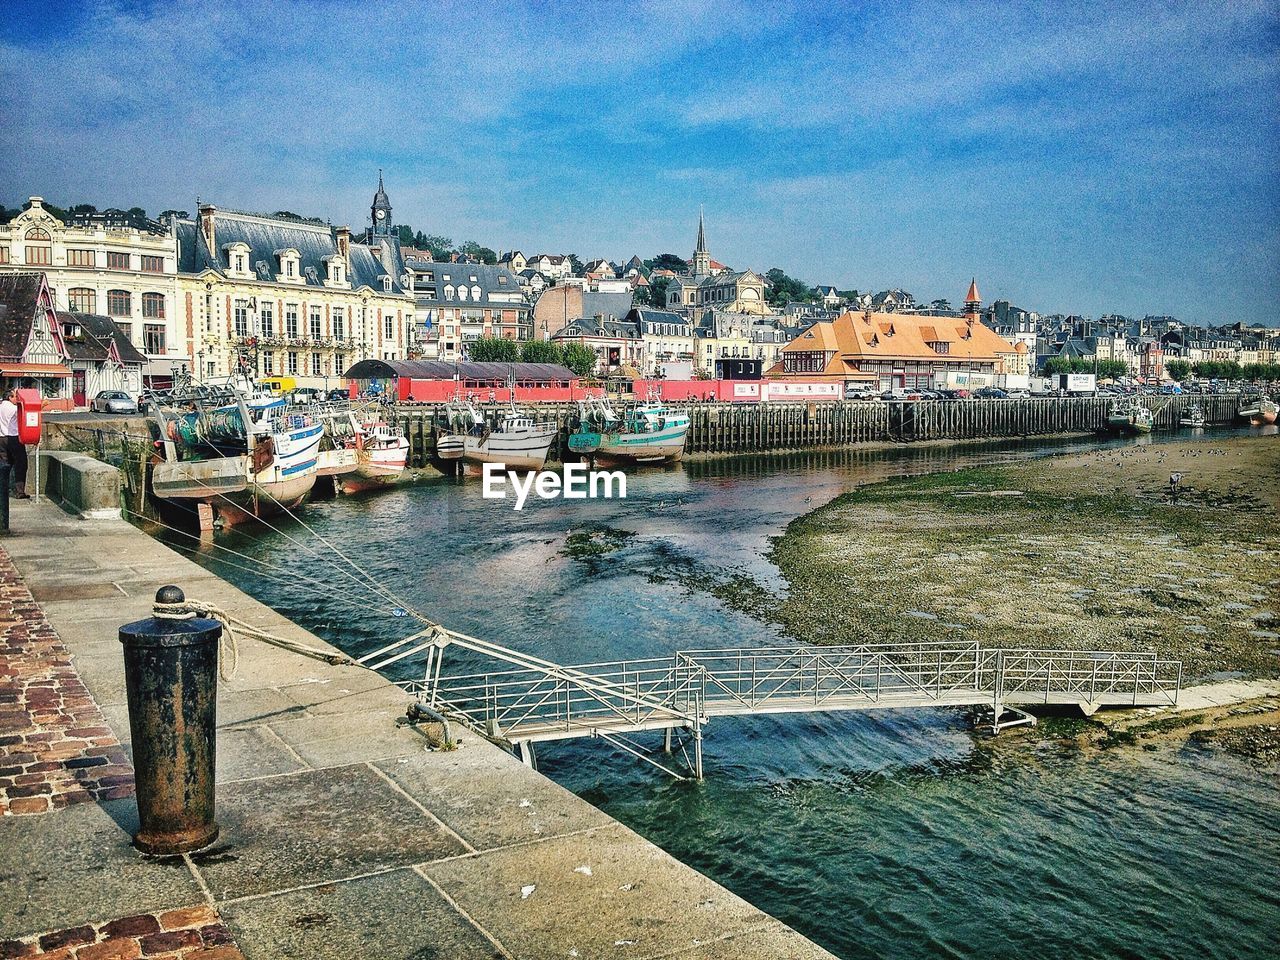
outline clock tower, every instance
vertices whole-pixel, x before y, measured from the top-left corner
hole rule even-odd
[[[382,173],[380,168],[378,187],[374,197],[371,209],[372,227],[373,236],[391,236],[391,218],[392,208],[387,194],[384,187]]]

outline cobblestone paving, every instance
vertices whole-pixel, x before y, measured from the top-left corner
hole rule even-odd
[[[79,676],[68,652],[17,573],[7,553],[0,549],[0,816],[43,814],[77,802],[125,797],[133,794],[133,774],[123,750]]]
[[[244,960],[244,955],[235,945],[231,934],[212,907],[201,906],[156,913],[141,914],[36,935],[17,940],[0,940],[0,958],[40,958],[44,960],[135,960],[141,958],[160,960]]]

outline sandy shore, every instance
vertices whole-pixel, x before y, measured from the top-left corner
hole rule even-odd
[[[1280,674],[1280,438],[1254,437],[1129,447],[869,485],[791,523],[772,553],[791,590],[772,613],[795,638],[814,643],[970,639],[993,645],[1110,649],[1153,649],[1184,661],[1188,681],[1230,671],[1261,678]],[[1170,472],[1181,472],[1183,490],[1175,502],[1168,490]]]

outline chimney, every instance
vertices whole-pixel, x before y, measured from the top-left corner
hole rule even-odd
[[[351,232],[349,226],[340,226],[336,228],[336,238],[338,255],[342,257],[345,265],[349,268],[350,264],[350,246]]]
[[[200,231],[206,241],[206,245],[211,254],[216,254],[216,244],[215,221],[216,207],[211,204],[200,204],[198,208]]]
[[[29,208],[33,210],[39,210],[43,208],[43,198],[38,196],[31,196],[29,199]]]

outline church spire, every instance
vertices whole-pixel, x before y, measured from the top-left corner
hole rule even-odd
[[[694,277],[705,277],[711,275],[710,257],[706,247],[704,214],[700,206],[698,232],[695,251],[693,256],[692,273]]]
[[[965,299],[964,310],[966,318],[976,322],[980,313],[981,299],[976,284],[976,277],[973,277]]]

